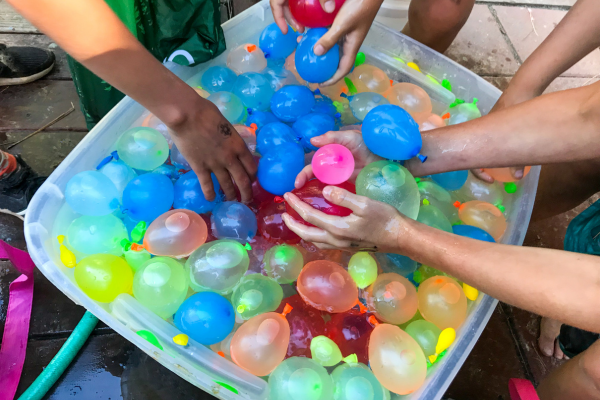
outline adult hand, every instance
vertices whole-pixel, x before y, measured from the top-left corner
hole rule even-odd
[[[287,34],[288,30],[288,22],[297,32],[303,33],[305,28],[305,27],[298,22],[293,16],[291,12],[288,4],[288,0],[270,0],[270,4],[274,18],[275,22],[281,30],[283,34]]]
[[[284,197],[288,204],[307,222],[315,226],[307,226],[294,219],[287,213],[283,213],[283,220],[289,228],[304,240],[313,243],[321,249],[338,249],[354,251],[369,251],[394,252],[398,250],[399,244],[399,237],[404,238],[409,236],[407,232],[411,223],[409,219],[402,215],[393,207],[387,204],[354,194],[344,189],[333,186],[326,186],[323,191],[324,198],[331,203],[351,209],[353,213],[346,217],[332,216],[317,210],[301,200],[292,193],[286,193]]]
[[[344,146],[350,150],[354,158],[355,164],[355,168],[349,180],[354,181],[362,169],[367,165],[373,162],[383,159],[372,153],[363,142],[362,135],[359,131],[351,130],[345,131],[330,131],[323,135],[311,138],[311,144],[317,147],[321,147],[330,144],[339,144]],[[297,176],[295,182],[295,187],[300,188],[309,180],[314,177],[312,167],[309,163]]]
[[[236,200],[236,193],[232,179],[236,182],[241,194],[242,202],[248,202],[252,200],[252,194],[251,183],[255,176],[257,169],[256,164],[244,141],[233,127],[223,116],[214,104],[198,96],[198,103],[194,112],[190,113],[181,123],[170,127],[176,133],[173,139],[181,152],[197,175],[205,197],[210,201],[216,197],[210,172],[214,173],[227,199]]]

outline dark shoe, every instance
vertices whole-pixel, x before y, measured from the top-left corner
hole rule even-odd
[[[7,209],[14,213],[22,214],[26,209],[34,194],[46,179],[46,177],[40,177],[35,174],[27,164],[23,161],[21,157],[17,155],[16,158],[18,163],[16,169],[5,176],[0,176],[0,209]]]
[[[17,85],[31,82],[41,78],[49,73],[52,69],[55,63],[55,55],[50,51],[34,47],[10,47],[0,44],[0,86],[5,85]]]

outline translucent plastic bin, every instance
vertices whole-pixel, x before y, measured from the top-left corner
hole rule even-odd
[[[82,305],[104,322],[173,372],[206,391],[222,399],[269,399],[268,388],[265,380],[249,374],[207,348],[191,340],[186,348],[174,344],[171,339],[178,331],[174,326],[148,311],[129,295],[122,295],[109,305],[97,303],[88,298],[76,285],[73,278],[73,271],[63,266],[59,259],[57,237],[77,215],[65,205],[64,190],[69,179],[78,172],[93,169],[112,150],[119,135],[128,128],[139,125],[146,111],[131,98],[125,98],[87,135],[48,179],[33,198],[26,215],[25,232],[29,253],[38,267],[47,278],[77,304]],[[423,72],[440,81],[445,78],[451,81],[455,95],[469,101],[474,97],[478,97],[480,110],[487,114],[501,92],[479,77],[443,56],[379,24],[374,24],[362,49],[367,56],[367,62],[382,67],[394,80],[413,82],[425,88],[432,97],[435,111],[440,113],[455,99],[454,95],[426,76],[408,67],[400,60],[417,63]],[[458,333],[457,339],[445,357],[429,371],[427,380],[420,390],[404,398],[413,399],[440,399],[474,345],[496,305],[497,300],[482,294],[471,306],[470,314]],[[519,185],[519,191],[505,202],[509,210],[507,230],[502,242],[518,245],[522,244],[532,209],[540,169],[536,166]],[[257,43],[261,30],[273,20],[268,4],[265,0],[223,24],[229,50],[242,43]],[[168,64],[169,68],[186,81],[195,82],[204,69],[212,65],[225,64],[226,56],[222,55],[210,62],[194,68]],[[160,350],[136,334],[139,329],[148,329],[156,335],[165,350]]]

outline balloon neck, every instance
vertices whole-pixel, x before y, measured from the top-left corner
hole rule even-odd
[[[256,134],[256,130],[257,132],[258,127],[256,123],[251,123],[249,127],[248,128],[255,136]]]
[[[316,95],[321,95],[321,92],[319,88],[317,88],[312,92]]]
[[[70,250],[63,244],[65,237],[64,235],[59,235],[57,238],[60,245],[59,250],[59,254],[60,258],[64,265],[68,268],[72,268],[76,266],[76,258],[73,252]]]
[[[358,359],[356,354],[350,354],[350,355],[342,359],[342,361],[348,364],[358,364]]]
[[[375,316],[372,315],[368,317],[368,322],[375,327],[376,327],[381,324],[379,322],[375,317]]]
[[[358,92],[357,89],[350,78],[346,77],[344,77],[344,82],[345,82],[347,87],[350,94],[355,94]]]
[[[277,203],[283,203],[285,201],[283,197],[279,196],[275,196],[274,198],[274,202]]]
[[[250,53],[251,53],[257,49],[257,46],[253,44],[250,44],[246,46],[246,50]]]
[[[138,242],[142,240],[145,234],[147,229],[147,225],[145,221],[139,221],[133,229],[131,233],[131,237],[133,242]]]
[[[243,246],[247,251],[251,251],[252,249],[251,245],[248,243],[247,243]]]
[[[356,302],[355,306],[358,306],[359,310],[360,313],[362,314],[366,313],[368,309],[367,308],[360,300],[360,299],[357,298],[357,302]]]
[[[425,156],[419,153],[418,155],[417,153],[417,156],[419,159],[421,163],[423,163],[427,160],[428,156]]]
[[[241,304],[237,306],[237,312],[240,314],[244,313],[247,307],[245,306],[247,305]]]
[[[457,98],[454,102],[449,105],[449,108],[453,108],[461,104],[465,103],[465,100],[459,99]]]
[[[247,108],[248,115],[252,115],[253,113],[253,109],[251,108]]]
[[[499,203],[493,204],[503,213],[505,212],[505,208],[501,202],[497,202]]]
[[[517,190],[517,184],[516,186],[515,182],[505,182],[504,185],[504,189],[506,193],[512,194],[516,192]]]
[[[270,54],[268,53],[264,53],[265,60],[266,58],[267,60],[270,56]]]
[[[217,354],[222,357],[225,358],[225,355],[223,351],[218,351]]]
[[[458,200],[454,202],[453,205],[455,208],[459,209],[461,206],[461,204]]]
[[[337,119],[341,118],[341,115],[338,111],[334,116],[334,118],[338,118]]]
[[[448,120],[450,117],[451,116],[449,112],[445,114],[441,117],[444,120]]]
[[[287,317],[285,316],[290,313],[293,309],[293,307],[287,303],[286,304],[281,314],[283,317]]]
[[[96,170],[99,170],[104,166],[113,160],[119,160],[119,157],[117,151],[113,151],[110,155],[106,157],[100,162],[96,168]]]
[[[429,200],[425,199],[423,199],[423,205],[430,205],[430,204]]]
[[[340,97],[348,99],[350,102],[354,96],[350,96],[343,92],[340,95]]]

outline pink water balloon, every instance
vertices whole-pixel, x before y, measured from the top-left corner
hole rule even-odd
[[[358,298],[358,287],[348,272],[338,264],[334,262],[326,260],[317,260],[307,263],[304,267],[297,280],[297,288],[298,292],[305,301],[316,309],[327,311],[331,313],[338,313],[347,311],[353,307],[357,302]]]
[[[183,257],[187,256],[206,242],[208,232],[206,223],[199,215],[192,211],[185,209],[175,209],[167,212],[161,215],[151,223],[146,232],[144,238],[144,246],[148,252],[154,255],[161,256]]]
[[[447,125],[446,124],[443,118],[436,114],[431,113],[424,118],[417,121],[419,124],[419,128],[421,132],[443,127]]]
[[[311,163],[314,175],[323,183],[334,185],[342,183],[348,180],[354,171],[355,163],[352,153],[345,146],[338,144],[328,144],[318,149],[314,155]]]

